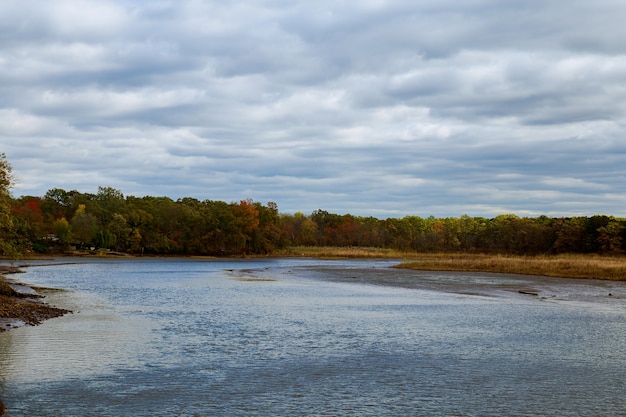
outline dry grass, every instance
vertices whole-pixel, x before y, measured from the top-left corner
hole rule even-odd
[[[313,257],[323,259],[359,258],[386,258],[401,259],[409,257],[413,257],[414,253],[411,253],[390,249],[363,247],[308,247],[300,246],[298,247],[293,247],[282,250],[275,254],[278,256]]]
[[[390,249],[351,247],[347,248],[325,247],[293,247],[276,254],[280,256],[304,256],[325,259],[354,258],[377,258],[400,259],[405,261],[396,267],[420,270],[495,272],[500,273],[538,275],[557,277],[616,280],[626,280],[626,256],[574,255],[536,256],[514,256],[500,255],[427,253],[407,252]]]
[[[626,280],[626,258],[594,255],[525,256],[483,255],[473,255],[465,254],[457,255],[435,254],[422,254],[413,260],[402,263],[398,267],[411,269],[424,270],[473,271],[536,275],[558,277],[615,280]]]

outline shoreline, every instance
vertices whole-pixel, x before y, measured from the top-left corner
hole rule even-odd
[[[178,255],[144,255],[138,256],[124,253],[100,254],[75,253],[34,256],[24,257],[22,261],[51,261],[50,265],[58,265],[57,260],[74,259],[73,263],[83,260],[104,259],[110,260],[115,259],[184,259],[200,261],[207,260],[220,261],[234,259],[288,258],[310,258],[323,260],[342,259],[391,259],[399,261],[395,268],[423,271],[440,271],[499,273],[578,279],[593,279],[615,281],[626,281],[626,255],[571,254],[549,255],[526,255],[443,252],[426,253],[362,247],[293,247],[288,249],[279,250],[275,253],[264,255],[251,255],[216,257],[212,256]]]
[[[403,268],[356,268],[346,269],[330,267],[315,268],[323,279],[335,282],[377,285],[452,294],[456,295],[507,298],[527,301],[532,300],[539,302],[561,302],[590,303],[605,307],[623,306],[626,299],[626,286],[623,281],[570,278],[504,273],[444,270],[418,270]]]
[[[486,255],[445,254],[433,254],[405,260],[395,268],[425,271],[445,271],[511,274],[541,276],[562,279],[598,280],[611,281],[626,281],[626,257],[620,256],[603,256],[591,255],[587,256],[575,255],[542,256]]]
[[[311,257],[319,259],[342,259],[346,258],[365,259],[377,258],[386,259],[397,259],[399,263],[396,267],[421,271],[442,271],[498,273],[543,276],[561,278],[586,279],[595,279],[615,281],[626,281],[626,258],[625,254],[615,255],[583,254],[535,255],[527,255],[451,252],[417,252],[386,249],[354,247],[295,247],[285,251],[280,254],[292,257]]]
[[[25,326],[36,326],[49,319],[59,317],[73,312],[68,310],[48,305],[44,302],[45,296],[39,293],[42,289],[14,281],[10,281],[6,279],[6,275],[20,273],[20,268],[11,266],[0,266],[0,332],[2,332]]]
[[[10,282],[5,279],[7,274],[14,274],[22,272],[18,267],[10,266],[0,265],[0,333],[13,329],[26,326],[35,326],[40,324],[46,320],[62,316],[66,314],[72,313],[72,311],[48,305],[42,300],[46,297],[38,293],[40,289],[26,284],[14,282]],[[6,415],[6,408],[0,396],[0,416]]]

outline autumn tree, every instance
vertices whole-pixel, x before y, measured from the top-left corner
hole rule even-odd
[[[73,196],[78,192],[69,192],[59,188],[55,188],[47,191],[41,203],[41,207],[44,218],[45,221],[50,223],[56,220],[64,217],[67,218],[72,218],[74,209],[73,206]]]
[[[234,203],[231,205],[234,216],[236,220],[237,231],[237,235],[240,240],[240,246],[236,250],[243,253],[248,253],[251,249],[250,243],[251,244],[253,233],[260,223],[259,216],[259,212],[256,208],[252,200],[241,200],[238,205]]]
[[[607,225],[599,227],[597,230],[598,234],[597,240],[600,248],[601,253],[608,254],[618,254],[622,252],[622,235],[624,227],[621,223],[612,218]]]
[[[258,202],[254,202],[253,205],[258,214],[258,226],[253,229],[251,238],[250,247],[251,251],[255,253],[262,253],[269,254],[273,252],[277,247],[282,246],[281,237],[280,218],[276,202],[268,202],[266,206]]]
[[[318,209],[307,215],[299,212],[292,215],[280,214],[276,202],[264,204],[248,199],[230,203],[186,197],[175,201],[167,197],[124,197],[121,191],[108,187],[99,187],[95,194],[53,188],[42,197],[24,197],[13,199],[10,192],[13,180],[11,169],[4,154],[0,154],[0,253],[10,255],[30,247],[40,250],[55,249],[48,235],[54,233],[62,244],[78,243],[135,253],[201,255],[270,254],[278,248],[290,245],[323,246],[366,246],[418,251],[483,252],[529,254],[574,252],[624,254],[626,238],[626,220],[603,215],[570,218],[524,217],[508,214],[489,218],[463,216],[442,218],[411,216],[382,220],[345,214],[341,215]]]
[[[281,238],[284,242],[288,242],[294,246],[313,246],[317,245],[318,229],[318,225],[312,220],[301,212],[297,212],[292,215],[285,214],[281,215]]]

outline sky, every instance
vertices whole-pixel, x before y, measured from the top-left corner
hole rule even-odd
[[[491,217],[507,213],[528,216],[626,215],[626,3],[621,0],[314,0],[262,0],[234,1],[190,0],[8,0],[0,2],[0,145],[16,177],[13,196],[42,196],[53,187],[95,194],[99,186],[116,188],[126,196],[190,197],[202,200],[276,202],[281,213],[325,211],[381,218],[415,216],[456,217],[463,215]]]

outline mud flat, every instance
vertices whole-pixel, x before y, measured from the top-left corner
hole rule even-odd
[[[626,302],[626,282],[622,281],[566,278],[532,275],[464,271],[429,271],[399,268],[351,268],[318,267],[309,269],[309,274],[319,279],[334,281],[399,287],[459,294],[495,297],[526,297],[542,301],[557,301],[584,302],[605,306],[623,306]]]

